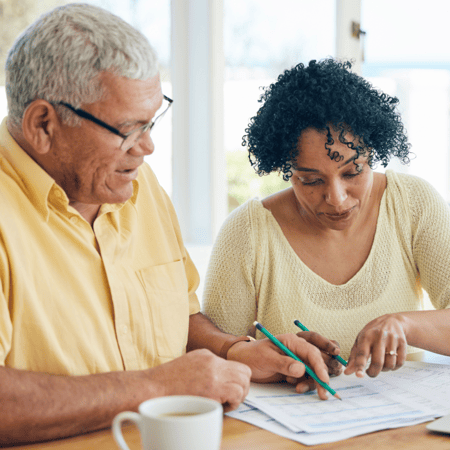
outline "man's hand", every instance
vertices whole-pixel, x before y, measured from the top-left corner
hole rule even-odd
[[[0,447],[12,444],[55,439],[109,427],[114,416],[124,410],[136,411],[140,403],[148,399],[168,395],[197,395],[215,399],[223,404],[226,411],[237,407],[248,393],[251,371],[246,365],[217,357],[208,350],[197,350],[155,368],[132,371],[121,371],[80,376],[60,376],[0,367]]]
[[[252,374],[252,381],[263,383],[266,382],[276,382],[284,379],[296,385],[297,392],[303,393],[312,388],[314,380],[305,378],[305,365],[299,362],[286,355],[268,339],[262,339],[257,341],[247,342],[239,342],[233,345],[229,350],[227,356],[228,360],[240,361],[246,364],[251,368]],[[317,347],[307,342],[305,339],[294,334],[285,334],[276,336],[282,343],[297,355],[306,364],[313,370],[320,379],[326,383],[330,382],[329,381],[328,369],[321,352]],[[317,385],[319,395],[321,399],[327,399],[327,394],[325,389]]]
[[[365,372],[371,377],[375,377],[382,371],[396,370],[402,366],[406,360],[407,344],[407,340],[401,315],[397,314],[387,314],[369,322],[359,333],[352,348],[348,365],[344,372],[347,376],[355,372],[357,377],[363,377]],[[371,359],[370,364],[366,372],[365,368],[370,357]]]
[[[161,385],[163,389],[163,395],[196,395],[214,399],[223,404],[225,412],[236,409],[248,394],[251,376],[252,372],[248,366],[235,361],[227,361],[215,355],[207,349],[192,351],[181,357],[152,369],[149,372],[151,380]]]

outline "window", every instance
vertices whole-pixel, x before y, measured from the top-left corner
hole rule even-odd
[[[336,11],[335,0],[277,0],[275,9],[273,0],[226,0],[224,4],[224,37],[226,68],[225,73],[224,135],[227,160],[228,198],[230,211],[250,198],[257,196],[264,197],[290,185],[275,173],[262,177],[256,175],[248,160],[248,152],[241,145],[243,135],[251,117],[255,115],[260,105],[257,101],[262,93],[261,87],[269,86],[281,72],[301,62],[307,63],[312,59],[320,59],[335,55]]]
[[[392,95],[398,96],[400,103],[400,109],[415,158],[411,162],[410,166],[404,166],[395,160],[387,167],[400,171],[419,176],[430,182],[446,200],[450,201],[449,173],[450,169],[450,126],[449,122],[450,100],[450,54],[447,47],[450,37],[446,12],[449,3],[445,0],[430,0],[424,3],[419,0],[362,0],[362,27],[367,33],[365,41],[365,60],[362,67],[363,75],[377,87]]]

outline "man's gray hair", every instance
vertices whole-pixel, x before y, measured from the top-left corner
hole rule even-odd
[[[107,71],[119,76],[143,80],[151,78],[158,73],[158,65],[156,55],[145,36],[120,18],[98,7],[86,4],[77,3],[59,7],[43,15],[20,35],[11,48],[6,61],[6,87],[9,121],[12,126],[21,128],[24,113],[29,104],[36,99],[43,99],[53,104],[63,101],[79,107],[83,104],[96,102],[102,98],[103,92],[99,77],[102,72]],[[60,105],[57,110],[64,122],[74,126],[79,124],[80,119]]]

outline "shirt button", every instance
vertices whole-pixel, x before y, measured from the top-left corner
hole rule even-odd
[[[77,224],[79,220],[78,217],[74,216],[73,215],[70,219],[70,220],[73,224]]]
[[[123,334],[127,334],[128,330],[128,328],[125,324],[124,326],[123,324],[122,329]]]

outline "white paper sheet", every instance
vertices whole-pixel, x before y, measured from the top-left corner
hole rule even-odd
[[[443,405],[450,411],[450,365],[440,364],[432,364],[421,362],[408,362],[400,369],[393,372],[382,374],[388,375],[389,383],[400,387],[413,393],[423,396]]]
[[[228,415],[251,423],[307,445],[336,441],[382,429],[411,425],[431,420],[450,412],[450,366],[417,362],[408,362],[399,371],[382,373],[377,378],[349,376],[342,375],[331,379],[331,385],[344,401],[331,397],[326,401],[321,401],[315,392],[299,395],[291,385],[285,383],[279,384],[252,384],[244,406]]]
[[[256,407],[293,431],[321,432],[340,431],[346,428],[402,419],[410,420],[432,415],[436,411],[441,412],[442,406],[428,399],[381,380],[375,380],[368,378],[361,379],[354,376],[343,376],[332,379],[333,389],[341,396],[342,402],[332,396],[326,401],[320,400],[316,392],[301,395],[296,393],[294,387],[286,383],[280,384],[252,384],[246,402]]]
[[[325,443],[334,442],[365,434],[383,429],[395,428],[414,425],[431,420],[434,417],[425,417],[412,421],[404,421],[381,423],[375,425],[365,426],[359,426],[336,432],[320,433],[295,432],[291,431],[261,411],[249,405],[243,404],[236,410],[225,414],[259,427],[278,435],[301,443],[305,445],[315,445]]]

